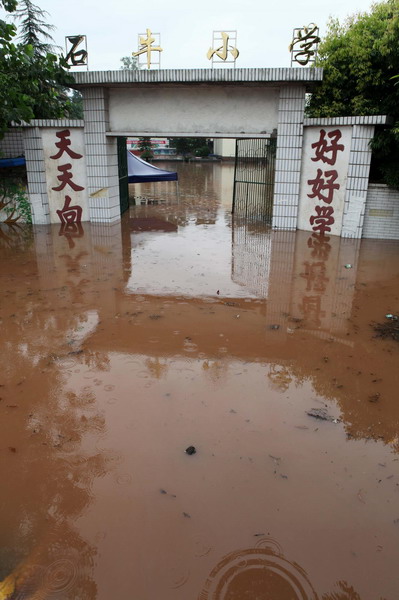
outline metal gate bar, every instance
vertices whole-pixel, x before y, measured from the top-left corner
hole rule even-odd
[[[236,139],[236,151],[234,181],[233,202],[232,213],[251,221],[259,221],[270,223],[272,219],[274,186],[275,168],[276,138],[268,139]]]

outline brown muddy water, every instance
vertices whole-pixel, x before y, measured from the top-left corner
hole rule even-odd
[[[179,203],[172,184],[149,184],[133,193],[141,197],[118,225],[84,224],[82,229],[66,235],[58,226],[1,228],[1,352],[3,368],[0,377],[0,598],[17,600],[317,600],[396,600],[399,596],[399,443],[398,342],[375,337],[371,322],[384,322],[384,314],[399,312],[399,243],[389,241],[316,239],[306,232],[271,232],[266,226],[230,216],[233,166],[206,163],[181,165]],[[188,446],[195,446],[196,454],[184,453]]]

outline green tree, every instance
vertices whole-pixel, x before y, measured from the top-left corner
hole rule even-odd
[[[206,152],[204,148],[207,144],[207,140],[203,138],[173,138],[172,141],[175,148],[178,154],[187,155],[199,155],[196,153],[200,152],[200,154],[205,155]]]
[[[69,118],[74,119],[83,119],[84,115],[83,114],[83,97],[80,92],[76,90],[71,90],[73,92],[69,91],[69,103],[68,114]]]
[[[139,138],[139,142],[138,146],[140,151],[140,156],[145,160],[153,158],[152,146],[151,139],[150,137],[145,137],[145,136]]]
[[[15,43],[17,32],[16,26],[0,19],[0,139],[9,127],[11,122],[29,121],[34,118],[56,118],[67,116],[70,104],[65,93],[65,86],[74,81],[68,70],[68,66],[64,58],[47,51],[39,52],[38,48],[31,44]],[[6,11],[11,13],[15,11],[16,5],[15,0],[0,0],[0,6]]]
[[[387,0],[373,5],[370,12],[362,12],[351,16],[341,25],[337,19],[330,19],[327,34],[320,45],[318,58],[316,65],[324,68],[323,82],[311,95],[307,109],[307,116],[318,117],[385,114],[394,118],[393,128],[382,128],[376,131],[376,135],[372,143],[373,159],[378,167],[385,183],[399,189],[399,86],[396,86],[394,76],[398,73],[399,57],[399,0]]]
[[[53,39],[49,31],[54,30],[54,26],[46,22],[44,19],[48,15],[47,11],[41,9],[30,0],[18,0],[18,7],[14,14],[16,18],[20,22],[18,38],[21,43],[25,45],[31,45],[34,49],[35,54],[43,55],[49,52],[53,52],[55,48]]]

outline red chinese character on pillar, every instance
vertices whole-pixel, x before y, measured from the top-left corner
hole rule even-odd
[[[70,149],[71,141],[69,138],[70,134],[70,130],[68,129],[56,132],[56,136],[61,140],[55,144],[58,149],[59,147],[59,152],[49,158],[54,159],[59,159],[65,151],[72,159],[79,159],[83,156],[79,154]]]
[[[62,165],[58,167],[58,171],[62,171],[60,172],[63,173],[56,178],[61,182],[59,186],[51,188],[55,191],[60,191],[64,189],[68,185],[75,191],[79,191],[84,190],[84,187],[80,186],[76,184],[72,181],[72,172],[69,172],[72,166],[69,162],[68,164]]]
[[[331,225],[335,222],[333,215],[334,211],[333,207],[329,206],[322,206],[316,205],[315,210],[317,214],[316,216],[312,215],[310,218],[310,224],[316,223],[316,225],[312,227],[313,231],[320,231],[323,235],[326,231],[331,232],[331,227],[328,226]]]
[[[328,144],[328,140],[326,140],[326,133],[325,129],[320,129],[320,139],[311,146],[315,149],[315,157],[310,160],[315,161],[321,161],[330,165],[334,165],[336,161],[338,151],[344,151],[344,144],[338,144],[338,142],[343,135],[339,129],[329,132],[327,136],[331,140],[331,144]],[[325,155],[330,154],[330,157]]]
[[[65,200],[64,205],[62,209],[56,211],[60,219],[61,223],[69,225],[79,223],[81,222],[82,212],[82,207],[77,205],[70,206],[71,199],[69,196],[65,196]]]
[[[310,198],[317,197],[321,201],[323,201],[329,204],[333,201],[334,190],[339,190],[341,185],[334,183],[338,177],[337,170],[325,171],[323,176],[323,172],[321,169],[317,169],[317,173],[316,178],[312,180],[308,180],[307,183],[312,186],[312,193],[306,195]],[[323,194],[322,191],[327,191],[327,195]]]

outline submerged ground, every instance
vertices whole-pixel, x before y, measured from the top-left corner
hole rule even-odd
[[[0,229],[1,353],[3,364],[0,382],[0,599],[130,600],[396,600],[399,595],[399,461],[398,342],[377,338],[371,324],[399,311],[399,242],[316,238],[306,232],[273,232],[265,225],[230,214],[233,167],[208,163],[181,165],[179,197],[173,183],[148,185],[130,192],[139,197],[120,225],[85,224],[72,234],[53,226]],[[188,446],[195,446],[196,454],[184,453]]]

